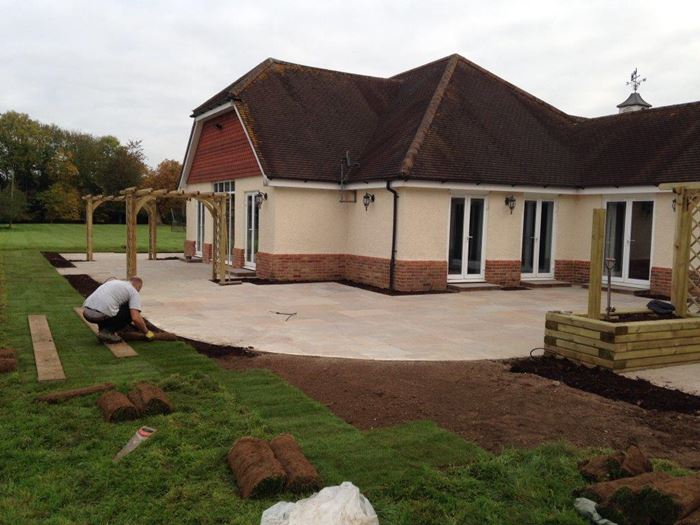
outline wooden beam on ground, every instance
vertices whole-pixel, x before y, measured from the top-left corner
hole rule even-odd
[[[593,319],[600,319],[601,309],[601,293],[602,275],[604,259],[605,223],[606,217],[606,213],[605,209],[594,209],[593,211],[590,266],[589,277],[588,304],[588,318]]]
[[[114,356],[118,358],[134,357],[139,356],[132,347],[125,342],[118,343],[104,343]],[[77,307],[73,309],[83,322],[91,329],[94,334],[97,334],[98,330],[97,325],[90,323],[83,317],[82,312],[83,311],[82,307]]]
[[[48,323],[47,319],[45,315],[29,315],[28,320],[34,353],[38,379],[40,381],[65,380],[66,378]]]
[[[57,391],[35,397],[35,401],[53,404],[77,397],[85,396],[95,393],[102,392],[115,389],[115,385],[111,383],[100,383],[102,384],[91,385],[91,386],[68,390]]]

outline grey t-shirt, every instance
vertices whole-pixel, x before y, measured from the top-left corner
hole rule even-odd
[[[130,282],[114,279],[104,283],[95,290],[85,301],[83,306],[100,312],[107,316],[112,317],[116,316],[121,305],[128,303],[130,309],[141,310],[141,303],[139,293]]]

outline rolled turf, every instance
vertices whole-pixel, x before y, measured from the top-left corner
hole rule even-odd
[[[227,462],[235,477],[241,496],[245,498],[276,494],[284,488],[286,480],[286,472],[275,456],[267,441],[251,437],[243,437],[238,440],[229,451],[227,458]]]
[[[103,383],[99,384],[93,385],[87,387],[53,392],[40,396],[36,397],[36,402],[43,402],[51,404],[60,402],[77,397],[88,395],[95,393],[111,390],[115,388],[112,383]]]
[[[318,489],[322,486],[320,475],[314,466],[306,457],[297,442],[291,434],[282,434],[271,441],[270,446],[277,459],[283,467],[287,476],[286,489],[295,492]]]
[[[97,404],[101,410],[105,420],[109,422],[114,422],[132,420],[137,418],[139,414],[136,408],[127,396],[117,391],[108,391],[97,400]]]
[[[140,415],[145,415],[168,414],[174,410],[171,402],[163,390],[156,386],[145,383],[138,383],[133,390],[128,393],[127,397],[131,401],[138,411]]]

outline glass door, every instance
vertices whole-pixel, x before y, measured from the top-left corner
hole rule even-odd
[[[485,202],[484,198],[458,197],[452,197],[450,208],[448,254],[448,281],[483,280],[484,276],[483,243],[484,230]]]
[[[525,200],[524,208],[522,236],[521,271],[523,278],[536,279],[549,279],[553,278],[552,259],[552,252],[554,220],[554,202],[542,200]]]
[[[232,266],[233,262],[234,234],[235,198],[235,181],[225,181],[221,182],[215,182],[213,186],[214,192],[223,192],[229,194],[226,203],[226,214],[228,227],[227,236],[227,243],[225,251],[226,255],[226,263]]]
[[[625,284],[648,286],[650,277],[654,205],[653,201],[627,199],[618,201],[611,201],[607,203],[606,212],[606,228],[605,257],[615,259],[612,275],[614,281]],[[604,271],[604,278],[608,275]]]
[[[258,226],[259,216],[259,211],[255,201],[256,192],[246,193],[246,229],[245,252],[245,268],[255,269],[256,257],[258,250],[259,230]]]
[[[201,258],[203,253],[203,248],[205,236],[205,205],[201,202],[197,201],[197,215],[196,232],[195,255]]]

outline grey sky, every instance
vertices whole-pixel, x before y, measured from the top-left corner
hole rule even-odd
[[[269,56],[303,64],[380,76],[388,76],[456,52],[568,113],[586,116],[611,114],[630,91],[624,84],[634,66],[649,79],[639,91],[654,107],[700,100],[700,3],[688,1],[443,1],[276,1],[142,1],[0,0],[0,113],[10,109],[25,112],[37,119],[96,134],[113,134],[122,140],[141,139],[152,166],[167,157],[182,160],[190,127],[189,110]]]

